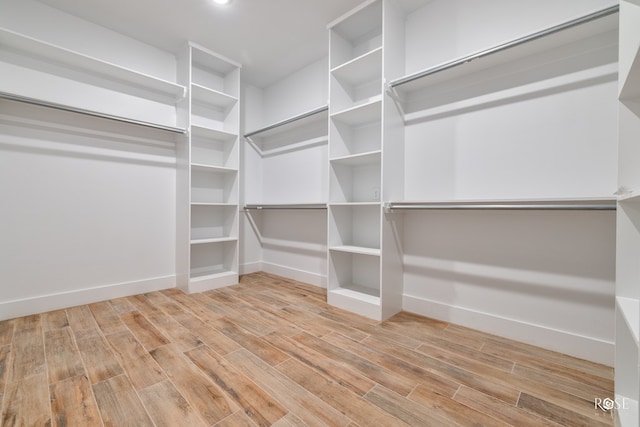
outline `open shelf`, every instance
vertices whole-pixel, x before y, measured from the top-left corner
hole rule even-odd
[[[192,170],[199,170],[205,172],[207,171],[228,174],[232,174],[238,171],[236,168],[231,168],[206,164],[191,163]]]
[[[192,168],[191,204],[234,204],[237,200],[238,177],[237,171],[226,170],[220,171],[215,168]]]
[[[380,202],[381,171],[380,166],[380,159],[379,155],[359,157],[342,161],[332,161],[330,169],[330,203],[375,202]]]
[[[234,237],[223,237],[219,238],[212,238],[192,239],[190,244],[194,245],[203,244],[228,242],[237,241],[238,239]]]
[[[327,203],[303,203],[299,204],[293,203],[266,204],[257,203],[255,204],[246,204],[244,207],[245,210],[327,210]]]
[[[419,99],[429,97],[436,99],[426,103],[430,107],[459,100],[456,89],[474,84],[486,87],[492,87],[491,92],[495,92],[497,87],[508,88],[509,81],[514,80],[513,85],[522,85],[529,82],[528,74],[550,77],[549,71],[533,73],[532,69],[542,64],[548,67],[552,63],[564,64],[572,61],[580,66],[586,63],[594,65],[602,65],[599,60],[607,63],[616,61],[615,54],[617,50],[618,6],[616,5],[546,29],[425,69],[391,81],[389,85],[392,91],[395,91],[405,106],[405,111],[417,109],[406,104],[419,103]],[[486,81],[501,80],[501,85],[489,85]],[[560,66],[565,74],[571,64]],[[583,56],[586,60],[576,59],[579,55]],[[505,78],[507,73],[514,77]]]
[[[622,319],[624,320],[635,342],[636,346],[640,345],[640,299],[621,297],[616,297],[616,302],[621,314]]]
[[[335,21],[329,24],[328,27],[331,31],[330,36],[330,68],[334,69],[350,61],[382,46],[382,1],[368,1],[348,14],[339,18]]]
[[[360,56],[331,70],[331,74],[339,80],[342,84],[356,85],[373,80],[381,80],[382,46]]]
[[[380,123],[381,117],[381,95],[380,95],[365,103],[345,109],[330,115],[331,119],[336,122],[352,126],[361,126],[373,122]]]
[[[96,75],[114,82],[126,84],[144,89],[148,92],[170,97],[177,101],[185,96],[186,88],[178,84],[124,67],[42,41],[5,29],[0,29],[0,51],[32,58],[40,61],[44,61],[64,67],[75,73],[79,71],[92,75]]]
[[[238,98],[219,91],[214,90],[198,84],[192,83],[191,86],[193,102],[219,109],[225,110],[231,107],[237,103]]]
[[[479,210],[483,209],[492,210],[615,210],[616,206],[615,199],[611,198],[597,197],[599,198],[531,199],[493,199],[459,200],[415,201],[387,202],[384,207],[388,210],[437,210],[462,209]]]
[[[349,155],[340,157],[332,158],[330,160],[333,164],[348,165],[353,166],[357,165],[361,165],[372,164],[380,162],[381,158],[381,150],[377,150],[368,152]]]
[[[190,264],[190,275],[191,279],[205,280],[218,278],[230,274],[237,274],[233,267],[237,261],[237,240],[233,239],[219,242],[214,242],[191,245]]]

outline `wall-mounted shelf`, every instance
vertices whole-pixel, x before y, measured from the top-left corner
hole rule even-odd
[[[192,83],[191,86],[193,102],[204,104],[217,109],[226,109],[238,102],[237,98],[226,93],[220,92],[198,84]]]
[[[405,112],[419,111],[482,95],[529,84],[532,79],[547,79],[555,76],[555,73],[565,74],[571,69],[578,71],[588,63],[592,66],[616,62],[617,31],[618,23],[617,14],[619,7],[616,5],[516,39],[425,69],[391,81],[388,86],[390,94],[399,101]],[[545,64],[543,70],[539,64]]]
[[[247,204],[244,206],[244,210],[327,210],[327,203],[306,203],[304,204]]]
[[[444,81],[456,78],[462,78],[477,72],[538,53],[550,48],[569,43],[597,34],[615,30],[617,26],[617,14],[619,6],[615,5],[570,21],[527,35],[505,43],[432,67],[417,72],[391,81],[388,86],[397,90],[402,87],[402,91],[411,91],[438,84]]]
[[[556,199],[500,200],[434,201],[426,202],[415,201],[409,202],[386,202],[385,209],[390,211],[405,210],[616,210],[616,206],[615,199],[603,198],[598,198],[588,199]]]
[[[274,123],[259,129],[247,133],[243,136],[248,139],[255,136],[270,137],[282,133],[287,132],[306,127],[319,122],[326,122],[327,118],[328,106],[326,105],[311,110]]]
[[[74,71],[98,76],[114,82],[122,83],[144,89],[149,92],[170,97],[177,101],[185,96],[186,90],[184,86],[102,60],[42,41],[5,29],[0,29],[0,51],[16,55],[25,56],[59,65]]]

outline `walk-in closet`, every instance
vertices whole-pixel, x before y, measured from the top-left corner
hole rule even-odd
[[[295,0],[0,0],[0,426],[73,425],[295,426],[299,425],[542,426],[574,425],[636,427],[640,425],[640,0]]]

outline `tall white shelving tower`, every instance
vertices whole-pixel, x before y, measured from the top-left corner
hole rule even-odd
[[[196,292],[238,283],[239,159],[240,65],[190,42],[179,59],[178,72],[179,81],[189,88],[189,94],[181,106],[180,116],[188,130],[186,139],[178,147],[177,206],[177,285],[186,292]]]
[[[615,391],[618,404],[623,406],[616,410],[616,424],[620,426],[636,426],[640,424],[638,405],[640,394],[639,355],[640,305],[640,102],[640,0],[621,0],[620,5],[619,81],[619,191],[617,215],[616,309]]]
[[[401,310],[402,276],[401,223],[386,218],[382,201],[402,196],[403,128],[402,118],[385,90],[385,82],[403,74],[404,63],[403,34],[403,15],[393,1],[370,0],[330,24],[329,141],[328,289],[328,303],[380,321]]]

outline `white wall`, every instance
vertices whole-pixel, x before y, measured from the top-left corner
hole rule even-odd
[[[31,106],[3,100],[0,104],[0,195],[0,284],[0,319],[175,286],[175,212],[176,204],[175,137],[168,133],[60,111]],[[175,59],[172,55],[31,0],[3,0],[0,26],[39,39],[164,79],[175,80]]]
[[[295,210],[259,212],[254,211],[244,214],[245,219],[243,244],[248,246],[244,260],[244,271],[255,270],[255,242],[261,242],[260,263],[262,270],[321,286],[326,286],[326,211]],[[311,138],[302,131],[292,136],[285,136],[288,145],[272,149],[279,144],[276,137],[272,138],[270,146],[256,146],[246,143],[243,165],[245,169],[244,203],[265,203],[269,204],[296,203],[326,203],[328,188],[327,172],[328,156],[326,140]],[[246,127],[245,133],[326,105],[328,96],[327,70],[327,58],[322,58],[266,88],[245,88]],[[322,123],[314,126],[314,130],[327,126]]]
[[[613,363],[615,216],[613,212],[578,212],[424,211],[404,214],[404,309],[603,363]],[[449,104],[433,105],[410,112],[405,132],[405,200],[432,201],[601,197],[614,197],[617,176],[616,47],[607,51],[587,55],[588,59],[554,62],[550,73],[543,67],[502,75],[497,79],[489,73],[482,77],[480,88],[485,90],[500,81],[496,92],[479,93],[469,84],[469,100],[461,96]],[[435,0],[409,16],[406,22],[406,68],[409,73],[460,57],[616,3],[609,1],[455,1]],[[492,74],[504,73],[506,67],[501,67]]]

